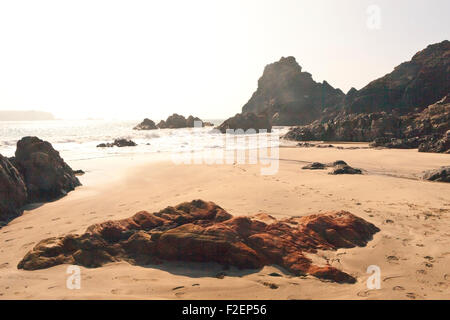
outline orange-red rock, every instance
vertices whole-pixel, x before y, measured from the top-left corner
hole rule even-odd
[[[316,277],[343,283],[353,283],[357,280],[352,276],[329,265],[317,266],[304,254],[315,254],[317,249],[332,250],[365,245],[379,229],[372,224],[348,212],[343,211],[317,214],[299,218],[291,218],[279,221],[272,218],[270,224],[248,217],[233,217],[215,203],[195,200],[153,213],[142,211],[127,219],[106,222],[92,225],[81,235],[70,235],[42,240],[28,253],[18,265],[19,269],[32,270],[46,268],[60,264],[67,263],[82,265],[88,267],[98,267],[108,262],[124,260],[133,264],[144,265],[169,260],[200,262],[216,262],[226,266],[254,269],[273,264],[281,266],[296,275],[310,274]]]

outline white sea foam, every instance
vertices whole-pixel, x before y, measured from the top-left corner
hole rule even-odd
[[[140,131],[131,129],[140,121],[104,120],[55,120],[51,121],[6,121],[0,122],[0,153],[6,156],[13,156],[16,148],[16,142],[25,136],[36,136],[51,143],[61,154],[66,160],[74,160],[116,156],[126,154],[187,151],[195,151],[220,148],[224,145],[223,141],[224,135],[214,133],[213,127],[198,128],[168,129],[161,129],[149,131]],[[124,138],[133,140],[137,143],[138,147],[110,148],[96,148],[97,143],[110,142],[117,138]],[[277,127],[273,130],[282,134],[288,129],[284,127]],[[214,123],[218,125],[220,121]]]

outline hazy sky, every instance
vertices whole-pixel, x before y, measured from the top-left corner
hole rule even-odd
[[[44,1],[0,0],[0,110],[35,109],[49,111],[62,118],[81,118],[92,117],[137,119],[145,116],[157,120],[165,117],[174,112],[206,118],[224,118],[238,113],[254,91],[265,65],[277,60],[282,56],[294,56],[305,71],[311,72],[316,82],[325,80],[346,92],[353,86],[359,89],[372,80],[389,72],[398,64],[411,58],[414,53],[430,44],[450,38],[450,0],[415,1],[411,0],[357,0],[303,1],[299,0],[249,1],[245,0],[233,1],[195,0],[163,1],[67,0]],[[380,9],[380,20],[376,18],[376,8]],[[375,9],[368,9],[370,5],[376,5]]]

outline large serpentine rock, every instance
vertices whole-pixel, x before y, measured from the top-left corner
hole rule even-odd
[[[23,137],[17,144],[14,161],[14,165],[21,174],[26,185],[28,194],[27,199],[28,202],[38,202],[54,200],[65,195],[76,187],[81,185],[70,166],[60,157],[59,152],[54,149],[51,144],[36,137]]]
[[[379,229],[372,224],[348,212],[343,211],[317,214],[298,218],[291,218],[266,224],[254,218],[246,217],[233,217],[218,205],[200,200],[195,200],[153,213],[142,211],[127,219],[105,222],[92,225],[81,235],[71,234],[61,237],[54,237],[40,241],[18,264],[18,269],[33,270],[47,268],[65,263],[82,265],[88,267],[100,267],[106,263],[124,260],[136,265],[146,265],[168,260],[199,262],[214,262],[227,266],[233,266],[240,268],[256,269],[271,264],[278,264],[296,275],[310,274],[319,278],[327,279],[341,283],[353,283],[357,280],[352,276],[329,265],[316,266],[308,255],[315,254],[319,250],[333,250],[365,245]]]

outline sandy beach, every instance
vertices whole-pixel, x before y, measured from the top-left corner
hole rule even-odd
[[[0,299],[449,299],[450,280],[450,184],[430,182],[419,179],[423,171],[450,164],[447,154],[418,153],[417,150],[310,148],[282,147],[280,151],[279,171],[274,175],[260,175],[260,165],[243,164],[235,165],[209,165],[203,164],[177,165],[162,155],[151,154],[100,159],[69,161],[71,168],[87,171],[80,179],[83,185],[63,198],[56,201],[30,207],[19,217],[0,229]],[[318,265],[328,263],[339,269],[343,269],[358,279],[356,284],[340,284],[320,280],[311,276],[296,277],[275,266],[267,266],[259,270],[240,270],[232,268],[226,271],[223,280],[215,276],[224,269],[218,264],[177,263],[173,262],[147,266],[134,266],[125,262],[111,263],[99,268],[81,268],[81,290],[69,290],[66,286],[68,264],[41,270],[27,271],[17,269],[17,264],[32,247],[42,239],[74,233],[83,233],[89,225],[109,220],[126,218],[141,210],[152,212],[193,199],[213,201],[234,216],[266,213],[278,218],[338,210],[346,210],[376,225],[380,230],[365,247],[320,252],[315,258]],[[363,175],[328,175],[326,170],[302,170],[301,166],[316,161],[326,163],[342,159],[352,166],[363,170]],[[369,265],[378,265],[381,270],[381,289],[368,291],[366,284],[368,276],[366,270]],[[344,144],[344,148],[366,146],[366,144]],[[275,272],[282,276],[269,275]]]

